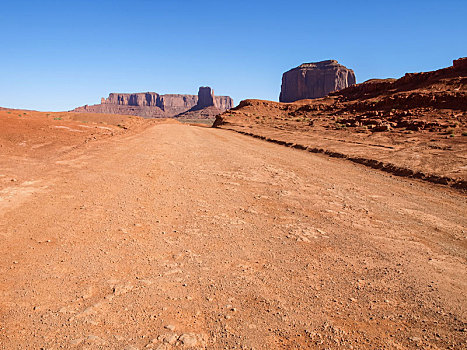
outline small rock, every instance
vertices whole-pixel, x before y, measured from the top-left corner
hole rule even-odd
[[[178,339],[178,335],[176,334],[164,334],[160,336],[159,336],[157,340],[167,344],[174,344]],[[155,339],[154,338],[153,343],[155,343]]]
[[[192,333],[185,333],[187,334],[182,334],[178,339],[182,344],[188,347],[193,347],[197,345],[198,341],[196,335]]]
[[[167,324],[164,328],[168,329],[172,331],[176,330],[175,329],[175,326],[170,324],[168,326]]]

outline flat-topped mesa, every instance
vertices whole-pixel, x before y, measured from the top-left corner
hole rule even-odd
[[[355,75],[353,71],[340,64],[335,60],[326,60],[321,62],[304,63],[284,73],[282,77],[282,82],[281,91],[279,99],[280,102],[292,102],[303,99],[310,99],[323,97],[332,92],[340,90],[356,83]]]
[[[161,109],[161,110],[170,114],[177,114],[192,108],[197,102],[197,96],[193,95],[172,94],[160,95],[154,92],[146,92],[144,93],[110,93],[108,98],[104,100],[103,104],[127,106],[150,107],[156,107]]]
[[[159,97],[159,94],[152,92],[147,92],[145,93],[131,93],[133,94],[125,93],[110,93],[107,99],[102,98],[101,101],[102,104],[115,104],[119,105],[142,106],[158,106],[157,101]]]
[[[161,95],[155,92],[131,93],[110,93],[108,98],[101,98],[101,104],[88,106],[88,105],[76,108],[74,112],[90,112],[99,113],[128,114],[152,118],[163,117],[173,117],[185,112],[194,108],[202,109],[207,107],[214,106],[222,112],[233,107],[233,100],[228,96],[215,96],[211,88],[207,87],[201,87],[197,95],[173,94],[169,94]]]

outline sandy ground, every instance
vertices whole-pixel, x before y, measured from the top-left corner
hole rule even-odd
[[[170,349],[175,348],[242,349],[459,349],[467,347],[466,196],[443,186],[392,176],[354,163],[280,146],[225,130],[173,124],[161,124],[100,137],[88,142],[57,137],[48,153],[16,152],[11,139],[0,151],[0,349]],[[65,141],[75,145],[63,152],[56,152]],[[73,131],[54,127],[54,135],[60,132],[71,135]]]

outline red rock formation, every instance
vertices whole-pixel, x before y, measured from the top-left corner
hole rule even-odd
[[[215,106],[215,101],[214,94],[213,90],[209,87],[199,87],[197,107],[199,108],[203,108],[211,106]]]
[[[467,57],[463,57],[465,58],[460,58],[456,60],[453,61],[453,65],[454,69],[467,69]]]
[[[228,96],[215,96],[210,87],[201,87],[197,95],[168,94],[160,95],[154,92],[138,93],[110,93],[107,99],[101,98],[101,104],[91,106],[87,105],[74,109],[75,112],[91,112],[98,113],[127,114],[153,118],[164,117],[173,117],[177,115],[188,111],[196,107],[199,109],[207,107],[214,106],[221,112],[233,107],[233,100]]]
[[[330,96],[336,96],[342,101],[356,101],[352,105],[353,110],[369,110],[399,108],[405,109],[426,107],[456,109],[463,110],[467,110],[467,96],[465,86],[467,86],[467,58],[462,58],[453,61],[453,66],[434,71],[417,73],[407,73],[399,79],[373,79],[358,85],[354,85],[342,90],[330,94]]]
[[[313,63],[305,63],[284,73],[282,79],[281,93],[279,98],[280,102],[292,102],[303,99],[310,99],[323,97],[332,92],[343,89],[356,83],[355,75],[353,71],[340,64],[334,60],[329,60]]]
[[[304,100],[292,103],[280,103],[268,101],[250,100],[241,101],[237,107],[216,117],[215,126],[222,125],[238,117],[239,121],[251,119],[251,115],[258,116],[260,121],[264,122],[263,118],[271,117],[277,125],[284,121],[307,121],[306,127],[312,127],[320,124],[329,129],[353,128],[359,132],[410,131],[423,131],[445,135],[448,131],[463,134],[467,125],[467,58],[461,58],[454,61],[452,66],[434,71],[417,73],[408,73],[399,79],[373,79],[330,94],[326,97],[310,101]]]

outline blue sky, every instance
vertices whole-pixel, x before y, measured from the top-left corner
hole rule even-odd
[[[304,62],[335,59],[355,71],[359,83],[371,78],[400,77],[405,73],[438,69],[452,64],[452,60],[467,55],[467,0],[423,1],[274,1],[202,1],[163,0],[100,1],[0,0],[0,106],[4,107],[59,111],[68,110],[81,105],[98,103],[111,92],[136,92],[181,93],[196,94],[199,86],[210,85],[218,95],[231,95],[236,103],[245,98],[278,100],[282,73]]]

